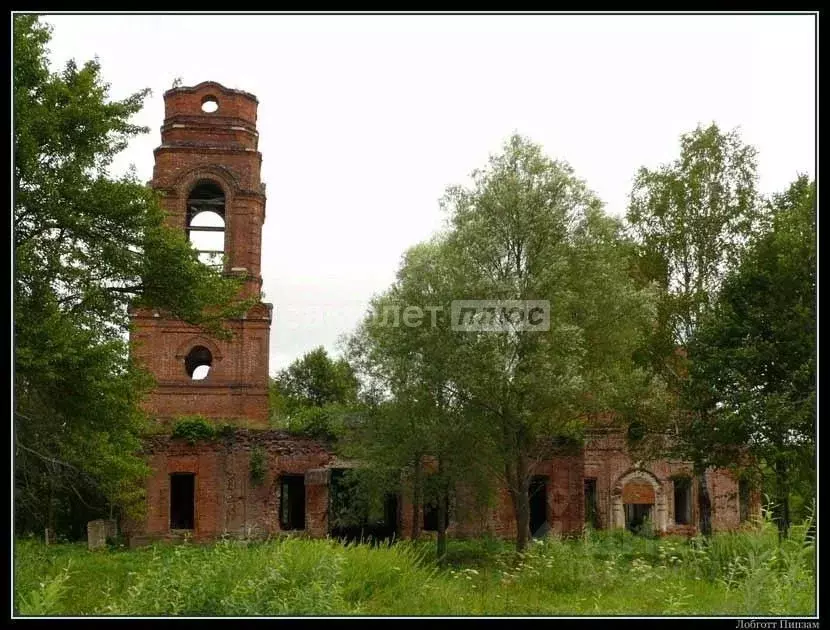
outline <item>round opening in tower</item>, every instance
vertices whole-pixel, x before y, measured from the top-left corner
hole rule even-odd
[[[207,96],[202,99],[202,103],[201,108],[203,112],[208,113],[213,113],[217,111],[219,106],[217,99],[213,96]]]
[[[185,367],[188,374],[192,380],[204,380],[208,375],[210,371],[212,363],[212,355],[209,349],[202,346],[195,346],[188,354],[185,359]]]

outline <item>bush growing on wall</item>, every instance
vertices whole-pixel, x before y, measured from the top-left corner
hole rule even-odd
[[[201,440],[209,440],[215,437],[216,431],[213,425],[201,417],[194,417],[179,420],[173,427],[172,436],[179,439],[185,439],[191,444]]]
[[[190,416],[181,418],[173,425],[172,436],[174,438],[187,440],[190,444],[195,444],[197,441],[214,439],[218,435],[217,427],[211,422],[200,416]]]
[[[205,440],[205,441],[220,438],[231,438],[235,435],[236,429],[232,424],[226,423],[218,424],[214,421],[208,420],[201,416],[195,415],[181,418],[175,423],[172,432],[172,437],[174,438],[187,440],[190,444],[194,444],[198,441]]]

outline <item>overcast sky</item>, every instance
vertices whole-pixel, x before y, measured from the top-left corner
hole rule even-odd
[[[113,98],[121,98],[149,86],[154,92],[135,122],[150,127],[150,133],[133,141],[115,165],[119,171],[134,163],[142,182],[150,179],[164,113],[162,95],[179,76],[186,86],[210,80],[255,94],[259,98],[258,127],[268,197],[262,247],[265,300],[275,304],[269,363],[272,374],[319,344],[335,353],[339,336],[354,329],[373,295],[389,286],[405,249],[430,236],[444,225],[438,199],[447,185],[463,182],[515,130],[540,143],[551,157],[567,160],[606,204],[608,212],[623,215],[633,175],[639,166],[655,167],[676,157],[680,134],[713,121],[727,130],[739,125],[744,140],[759,148],[760,189],[766,193],[783,189],[799,172],[815,174],[815,18],[809,15],[709,16],[520,16],[50,15],[43,19],[55,26],[50,48],[53,64],[99,56]]]

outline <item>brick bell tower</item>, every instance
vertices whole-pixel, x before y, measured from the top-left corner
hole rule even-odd
[[[162,205],[168,213],[168,224],[183,231],[197,250],[203,263],[222,269],[225,274],[244,277],[244,296],[259,298],[261,291],[261,234],[265,216],[265,187],[260,180],[261,160],[256,123],[258,101],[254,95],[212,82],[204,82],[192,87],[176,87],[164,93],[165,117],[161,132],[161,145],[154,150],[155,162],[151,186],[162,194]],[[230,340],[213,339],[194,327],[154,310],[136,309],[131,313],[133,325],[131,335],[134,356],[156,377],[156,386],[145,401],[145,409],[161,422],[196,414],[250,428],[268,428],[268,354],[272,304],[258,302],[240,318],[226,322],[234,334]]]

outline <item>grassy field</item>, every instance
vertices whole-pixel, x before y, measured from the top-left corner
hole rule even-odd
[[[807,538],[805,525],[793,527],[790,538],[779,544],[775,530],[767,523],[750,532],[715,535],[708,545],[700,539],[644,539],[625,532],[594,532],[576,540],[547,539],[535,542],[524,557],[517,557],[507,542],[492,540],[450,541],[448,561],[439,567],[432,559],[433,546],[404,542],[388,547],[344,546],[334,541],[291,538],[264,542],[224,541],[209,545],[156,546],[133,550],[114,548],[90,553],[82,543],[46,546],[34,540],[17,540],[15,552],[15,607],[20,615],[213,615],[222,616],[333,615],[679,615],[793,616],[815,614],[815,544]]]

